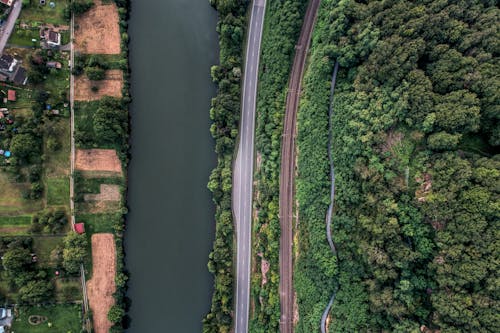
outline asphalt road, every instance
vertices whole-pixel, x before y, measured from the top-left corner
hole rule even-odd
[[[21,11],[22,5],[22,1],[15,1],[11,7],[11,11],[6,21],[0,29],[0,54],[2,54],[4,49],[11,34],[14,28],[15,23]]]
[[[306,11],[299,39],[296,46],[296,50],[290,78],[286,103],[286,107],[282,140],[280,180],[279,210],[281,227],[279,260],[280,264],[280,283],[279,287],[281,312],[280,321],[280,333],[292,333],[294,329],[294,314],[293,309],[294,302],[293,283],[293,254],[292,250],[293,242],[294,184],[296,155],[295,146],[297,112],[299,104],[302,77],[304,72],[308,49],[319,6],[321,0],[311,0]]]
[[[235,326],[235,333],[248,333],[249,304],[250,284],[251,246],[252,208],[253,186],[254,144],[255,113],[260,50],[266,0],[254,0],[252,4],[251,19],[250,19],[245,61],[240,128],[240,140],[233,175],[233,209],[236,225],[237,254],[236,267]]]

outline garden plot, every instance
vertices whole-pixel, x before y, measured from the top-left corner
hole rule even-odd
[[[78,28],[75,33],[76,39],[76,46],[77,50],[85,54],[120,54],[120,42],[119,19],[117,8],[114,3],[105,5],[99,0],[95,0],[94,5],[91,9],[76,19],[76,25]]]
[[[75,81],[75,100],[80,101],[92,101],[101,99],[104,96],[108,96],[120,98],[122,96],[123,80],[123,74],[121,70],[114,69],[105,71],[105,79],[97,81],[90,81],[87,76],[83,74],[77,77]]]
[[[121,163],[119,159],[115,150],[111,149],[76,149],[76,164],[75,169],[83,171],[94,172],[98,175],[100,175],[104,172],[105,173],[122,173]]]
[[[119,210],[121,197],[120,189],[119,185],[101,184],[100,187],[100,192],[97,194],[85,194],[84,197],[85,204],[80,207],[85,211],[93,213],[110,212]]]
[[[94,333],[107,333],[113,324],[107,319],[107,314],[114,303],[113,293],[115,292],[116,257],[114,235],[109,233],[95,234],[91,236],[92,250],[92,279],[87,282],[87,289],[90,307],[93,313]]]

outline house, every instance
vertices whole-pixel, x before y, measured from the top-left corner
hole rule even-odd
[[[50,47],[57,47],[61,45],[61,34],[57,32],[52,29],[47,28],[43,28],[40,34],[40,38],[45,40],[46,44]]]
[[[26,85],[28,79],[27,75],[27,71],[23,67],[19,67],[16,73],[12,79],[13,82],[19,85]]]
[[[7,54],[3,54],[0,58],[0,81],[5,81],[9,80],[19,85],[25,85],[27,81],[27,70],[20,66],[20,62],[12,56]]]
[[[12,56],[7,54],[5,54],[0,57],[0,71],[10,73],[12,73],[16,67],[19,61]]]
[[[85,233],[85,230],[84,223],[80,223],[82,222],[78,223],[77,223],[74,225],[75,231],[76,232],[79,234],[81,234]]]
[[[62,64],[59,62],[54,61],[50,61],[46,63],[46,67],[51,68],[61,69],[62,68]]]
[[[8,98],[7,96],[8,101],[12,101],[12,102],[16,101],[16,92],[15,90],[11,90],[9,89],[7,94]]]
[[[0,0],[0,3],[4,4],[8,6],[11,6],[14,1],[15,0]]]
[[[1,333],[5,332],[5,328],[6,326],[10,327],[12,323],[13,318],[12,311],[11,309],[1,308],[0,309],[0,333]]]

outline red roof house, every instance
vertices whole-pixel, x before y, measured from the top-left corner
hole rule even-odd
[[[13,2],[13,0],[0,0],[0,3],[2,3],[6,5],[11,6]]]
[[[16,101],[16,91],[14,90],[8,90],[8,98],[7,96],[8,101]]]
[[[84,223],[76,223],[74,227],[75,227],[75,232],[79,233],[77,234],[81,234],[85,233],[85,230]]]

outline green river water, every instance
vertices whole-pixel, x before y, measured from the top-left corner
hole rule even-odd
[[[209,309],[213,282],[206,266],[214,235],[213,203],[206,187],[210,171],[215,165],[214,147],[209,132],[209,116],[210,100],[216,93],[210,78],[210,66],[217,62],[216,12],[209,6],[208,0],[133,0],[129,25],[132,105],[130,110],[131,116],[132,159],[129,170],[127,233],[125,237],[126,263],[130,276],[128,297],[133,301],[129,314],[132,320],[129,332],[146,333],[166,332],[183,333],[201,332],[201,320]]]

